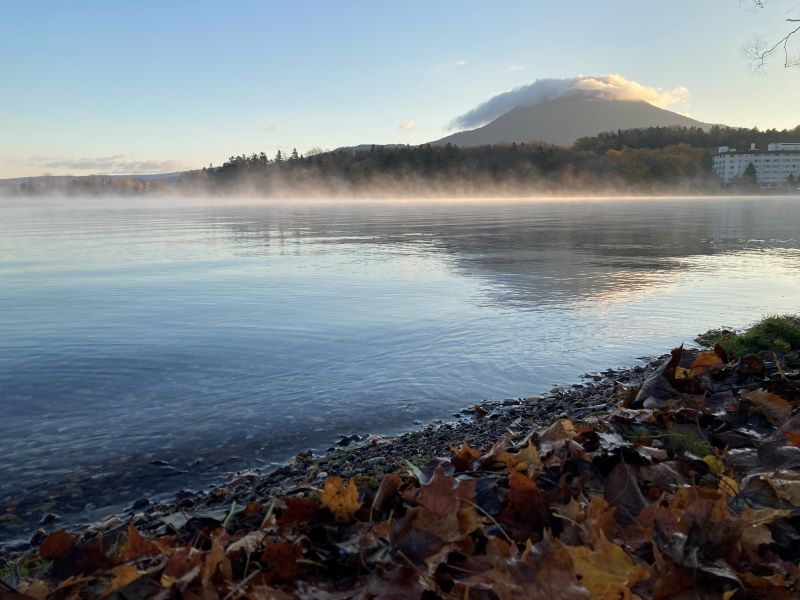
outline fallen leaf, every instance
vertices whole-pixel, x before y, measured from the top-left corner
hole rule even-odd
[[[570,546],[566,547],[573,561],[576,573],[580,576],[582,584],[588,589],[594,599],[618,599],[630,593],[630,587],[639,581],[647,579],[650,575],[647,567],[635,563],[623,548],[607,540],[605,536],[601,533],[592,549],[585,546]]]
[[[266,536],[266,533],[262,531],[253,531],[248,533],[228,546],[225,551],[226,555],[230,556],[241,552],[248,556],[256,552],[259,547]]]
[[[453,513],[458,509],[459,500],[455,493],[455,479],[445,473],[441,466],[437,466],[431,479],[427,484],[421,486],[417,500],[419,504],[427,509],[433,514],[438,517],[443,517],[448,514]]]
[[[322,505],[333,513],[336,521],[343,522],[350,521],[362,505],[358,500],[358,488],[354,479],[350,479],[347,487],[345,487],[342,479],[337,476],[333,476],[326,479],[321,500]]]
[[[283,512],[278,520],[278,525],[288,525],[313,522],[318,519],[320,511],[320,504],[319,500],[313,498],[293,497],[285,497],[281,500],[286,504],[286,508]]]
[[[771,393],[763,389],[758,389],[753,391],[741,390],[740,396],[752,402],[759,410],[772,424],[780,427],[791,415],[792,408],[791,404],[779,396]]]
[[[302,555],[302,546],[284,542],[278,543],[268,543],[262,555],[261,561],[267,565],[270,570],[265,576],[266,583],[286,583],[294,581],[298,575],[298,567],[297,562]]]
[[[617,519],[624,522],[630,522],[634,520],[641,510],[647,503],[638,485],[636,474],[633,467],[624,462],[620,462],[610,473],[605,483],[604,496],[609,505],[617,509],[615,514]]]
[[[77,538],[62,529],[51,533],[42,543],[38,552],[43,560],[50,560],[65,557],[73,547]]]
[[[116,591],[130,584],[140,577],[139,571],[135,564],[128,564],[124,565],[118,566],[112,570],[113,578],[106,589],[101,596],[101,598],[107,597]]]
[[[690,367],[688,371],[688,377],[693,379],[707,373],[713,374],[719,372],[725,365],[725,363],[718,353],[712,350],[712,351],[703,352],[699,354]]]
[[[128,527],[127,538],[126,544],[120,552],[120,560],[126,562],[134,560],[144,556],[156,556],[162,554],[162,550],[158,545],[142,536],[131,522]]]
[[[459,472],[467,471],[471,470],[474,462],[476,460],[480,457],[480,453],[476,450],[470,447],[468,443],[465,442],[458,447],[450,446],[452,456],[451,461],[456,471]]]
[[[230,561],[226,556],[225,550],[218,536],[215,536],[212,541],[211,552],[207,555],[202,572],[202,577],[203,581],[210,581],[215,575],[219,571],[226,582],[232,580],[232,570]]]

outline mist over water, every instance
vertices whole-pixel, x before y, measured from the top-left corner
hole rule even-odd
[[[80,518],[97,518],[144,495],[170,493],[184,486],[204,486],[234,469],[268,466],[306,448],[325,449],[344,433],[395,433],[451,413],[483,399],[528,396],[575,381],[583,372],[634,363],[638,357],[661,353],[712,326],[743,326],[765,314],[797,311],[800,294],[800,203],[797,198],[585,200],[529,202],[260,203],[144,202],[24,200],[0,205],[0,431],[0,499],[26,506],[34,522],[46,509]]]

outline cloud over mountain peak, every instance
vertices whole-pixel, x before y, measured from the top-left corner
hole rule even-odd
[[[455,118],[448,126],[449,130],[469,129],[481,126],[518,106],[530,106],[578,91],[586,92],[608,100],[642,100],[660,108],[684,108],[689,99],[689,92],[687,88],[680,86],[670,89],[647,86],[626,78],[619,74],[607,74],[596,76],[578,76],[570,78],[544,78],[496,95],[469,111]]]

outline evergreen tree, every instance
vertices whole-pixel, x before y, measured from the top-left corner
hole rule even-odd
[[[748,165],[744,172],[742,177],[745,184],[752,186],[757,186],[757,172],[755,166],[751,161]]]

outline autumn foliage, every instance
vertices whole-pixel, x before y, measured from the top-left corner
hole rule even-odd
[[[579,421],[559,419],[545,430],[528,432],[516,445],[504,440],[482,451],[463,445],[452,449],[452,457],[435,459],[419,468],[409,464],[379,478],[327,478],[322,489],[306,489],[264,505],[253,503],[224,525],[212,519],[191,519],[178,530],[165,525],[145,536],[134,527],[83,538],[62,531],[51,534],[30,561],[46,559],[52,564],[40,577],[21,580],[18,590],[0,596],[48,598],[440,598],[477,599],[788,598],[800,598],[800,374],[787,370],[778,354],[731,360],[720,347],[708,352],[677,350],[640,389],[621,391],[619,405]]]

